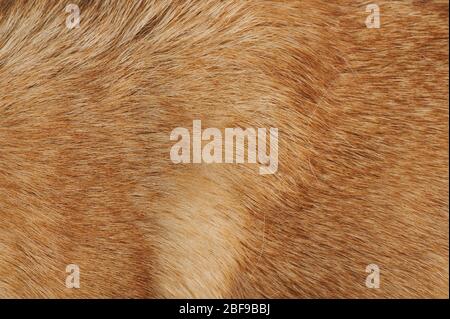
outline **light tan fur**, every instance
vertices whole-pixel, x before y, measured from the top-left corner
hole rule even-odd
[[[69,29],[65,26],[67,1],[0,1],[0,297],[124,297],[147,298],[199,297],[356,298],[379,297],[448,297],[448,106],[448,1],[376,1],[381,10],[381,29],[366,29],[366,1],[209,1],[70,1],[81,8],[81,28]],[[279,169],[274,175],[258,175],[256,165],[210,164],[173,164],[169,158],[171,129],[192,126],[193,119],[200,119],[205,127],[229,128],[238,127],[279,127]],[[365,287],[366,265],[374,263],[381,268],[381,289]],[[66,289],[67,264],[80,265],[81,289]]]

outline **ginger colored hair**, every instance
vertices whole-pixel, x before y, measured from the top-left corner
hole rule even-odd
[[[48,297],[67,298],[98,297],[169,298],[178,297],[366,298],[449,297],[448,121],[448,1],[376,1],[381,12],[380,28],[366,28],[366,0],[247,1],[100,1],[70,0],[80,8],[81,18],[79,28],[66,28],[68,1],[0,1],[0,298]],[[170,159],[170,132],[176,127],[191,127],[195,118],[205,126],[218,128],[255,127],[279,129],[279,168],[274,175],[259,175],[254,164],[173,164]],[[81,288],[72,290],[65,286],[68,264],[79,265]],[[381,270],[379,290],[366,287],[366,266],[376,264]]]

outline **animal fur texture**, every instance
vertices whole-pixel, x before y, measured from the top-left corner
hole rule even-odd
[[[0,298],[92,298],[96,297],[157,298],[255,298],[398,298],[417,297],[448,298],[449,209],[448,204],[448,1],[321,1],[317,0],[255,1],[90,1],[0,0]],[[259,175],[254,164],[173,164],[170,159],[170,132],[177,127],[191,127],[194,119],[201,120],[205,128],[274,127],[279,128],[279,168],[275,175]],[[381,12],[381,28],[366,28],[366,5],[376,2]],[[381,270],[379,290],[366,287],[366,266],[376,264]],[[79,265],[80,289],[68,289],[65,284],[68,264]],[[66,28],[68,3],[79,5],[81,16],[79,28]]]

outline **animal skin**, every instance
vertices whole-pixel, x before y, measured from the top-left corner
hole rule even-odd
[[[448,116],[449,112],[448,87],[448,1],[318,1],[228,1],[210,0],[166,1],[0,0],[0,298],[256,298],[449,298]],[[205,128],[279,128],[279,165],[276,174],[259,175],[255,164],[174,164],[170,159],[170,132],[177,127],[191,128],[194,120],[200,120]],[[376,2],[381,12],[380,28],[366,28],[366,5]],[[380,288],[366,287],[366,266],[374,263],[380,268]],[[70,263],[80,266],[80,288],[66,288],[67,267]],[[79,27],[67,28],[67,4],[78,4],[81,15]]]

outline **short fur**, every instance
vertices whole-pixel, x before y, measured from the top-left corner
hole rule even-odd
[[[0,1],[0,297],[133,297],[137,298],[210,297],[363,298],[448,297],[448,113],[448,1],[376,1],[381,10],[381,29],[369,29],[365,27],[367,1],[212,1],[73,1],[81,10],[80,28],[69,29],[65,27],[67,1]],[[174,165],[169,159],[171,129],[191,126],[194,119],[201,119],[204,127],[279,127],[279,168],[277,174],[260,176],[255,165]],[[365,286],[367,264],[374,263],[381,268],[381,289],[370,289]],[[67,264],[79,264],[81,272],[81,289],[65,288]]]

